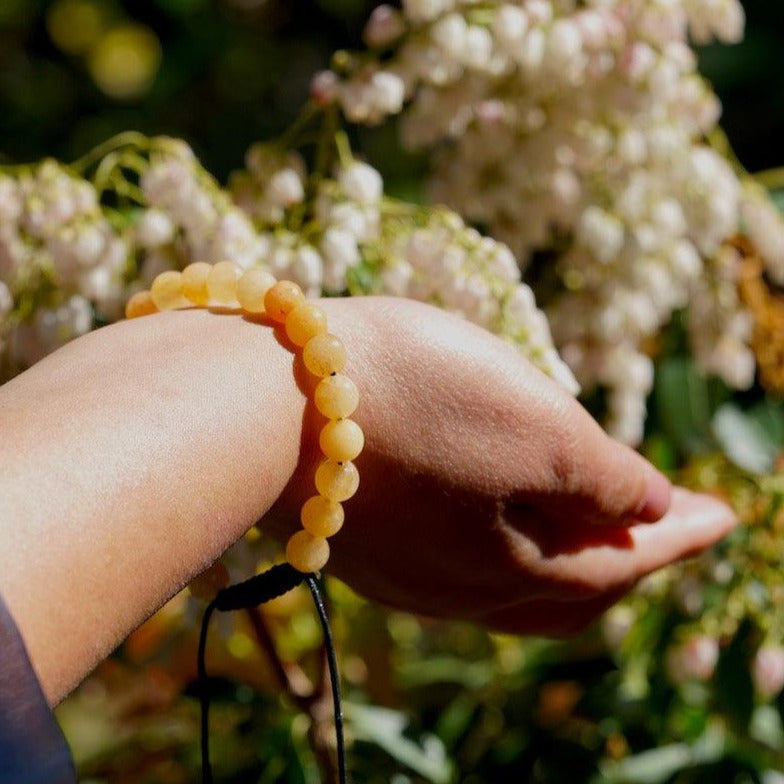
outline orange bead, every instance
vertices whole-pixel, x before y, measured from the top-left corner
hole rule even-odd
[[[220,261],[213,266],[207,278],[207,289],[210,300],[216,304],[230,307],[236,305],[237,291],[237,283],[242,273],[242,269],[232,261]]]
[[[337,336],[327,333],[314,336],[303,347],[303,361],[307,369],[314,375],[320,377],[325,377],[334,373],[338,373],[344,368],[346,361],[346,353],[343,343]]]
[[[286,317],[285,326],[286,332],[290,340],[297,346],[304,346],[311,338],[327,332],[327,317],[325,312],[316,305],[306,302],[294,308]]]
[[[288,561],[295,569],[306,574],[319,571],[327,563],[329,556],[329,545],[326,539],[322,537],[315,537],[307,531],[303,530],[291,535],[286,547],[286,557]]]
[[[187,266],[182,273],[182,291],[185,297],[191,302],[196,305],[203,306],[207,304],[209,297],[207,289],[207,279],[212,269],[212,265],[205,262],[196,262]]]
[[[332,460],[324,460],[316,470],[315,479],[316,487],[319,493],[329,500],[339,503],[349,499],[356,493],[359,485],[359,473],[352,462],[339,463]]]
[[[314,536],[321,537],[330,537],[340,530],[344,522],[344,511],[341,504],[330,500],[320,495],[316,495],[307,500],[302,508],[300,515],[303,528]]]
[[[169,310],[186,307],[192,305],[182,293],[182,277],[179,271],[170,270],[160,273],[154,280],[151,287],[151,297],[156,307],[160,310]]]
[[[245,271],[237,283],[237,298],[242,309],[249,313],[260,313],[265,311],[264,299],[267,292],[276,282],[275,278],[266,270],[258,269],[253,269]]]
[[[359,393],[355,384],[347,377],[341,374],[334,374],[322,379],[317,386],[314,393],[314,400],[317,410],[329,419],[340,419],[350,416],[357,407],[359,400]]]
[[[357,423],[349,419],[339,419],[331,421],[325,425],[320,434],[319,441],[321,449],[325,456],[337,462],[344,462],[354,460],[362,451],[364,444],[364,433]]]
[[[277,283],[268,290],[264,299],[265,310],[269,317],[282,324],[290,312],[305,301],[304,295],[300,287],[295,283],[283,280]]]
[[[136,293],[128,300],[125,310],[125,317],[130,319],[144,316],[159,312],[152,298],[150,291],[141,291]]]

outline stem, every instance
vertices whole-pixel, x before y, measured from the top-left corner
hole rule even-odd
[[[752,175],[754,180],[761,185],[769,190],[775,190],[784,188],[784,167],[779,167],[767,170]]]
[[[119,152],[115,151],[107,154],[101,161],[93,177],[93,183],[100,198],[102,192],[109,188],[115,168],[119,165],[119,161],[120,157]]]
[[[324,120],[316,152],[316,156],[314,166],[314,181],[318,180],[326,174],[331,162],[331,153],[333,141],[337,131],[338,119],[337,106],[331,105],[324,114]]]
[[[714,129],[709,132],[706,138],[710,146],[717,152],[727,159],[737,174],[742,177],[748,177],[749,173],[737,157],[727,136],[723,130],[717,125]]]
[[[334,134],[335,147],[336,146],[341,166],[346,167],[353,161],[353,157],[348,136],[344,130],[340,130]]]
[[[118,195],[126,198],[140,205],[146,205],[146,200],[144,194],[141,188],[125,179],[121,172],[116,172],[117,176],[112,178],[112,188]]]
[[[294,121],[283,133],[276,142],[282,149],[287,149],[299,147],[300,135],[307,127],[323,110],[312,101],[307,104]]]
[[[70,168],[82,174],[90,167],[109,154],[127,146],[135,147],[142,150],[148,149],[151,141],[141,133],[134,131],[127,131],[112,137],[94,148],[71,164]]]
[[[314,689],[308,677],[297,663],[284,663],[279,655],[262,610],[258,607],[246,608],[246,613],[255,634],[257,641],[267,657],[279,686],[291,697],[301,711],[309,713]]]

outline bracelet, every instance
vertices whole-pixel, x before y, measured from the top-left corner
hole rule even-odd
[[[197,261],[181,271],[165,271],[156,277],[149,291],[138,292],[129,299],[125,312],[127,318],[135,318],[166,310],[214,305],[236,309],[252,315],[264,314],[283,327],[290,341],[302,349],[303,363],[309,372],[320,379],[314,391],[314,406],[328,421],[321,430],[318,443],[325,458],[315,471],[315,485],[318,492],[304,503],[300,515],[303,529],[291,536],[286,547],[286,558],[291,566],[303,573],[318,572],[327,562],[330,553],[328,539],[339,531],[344,521],[342,502],[352,497],[358,489],[359,475],[353,461],[364,447],[364,435],[359,425],[349,418],[358,405],[359,395],[356,385],[341,372],[346,362],[345,347],[338,337],[328,332],[326,313],[315,304],[307,302],[300,287],[291,281],[277,281],[269,272],[259,269],[243,270],[233,262],[223,261],[213,265]]]

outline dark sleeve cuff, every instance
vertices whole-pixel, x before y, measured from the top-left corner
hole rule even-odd
[[[47,703],[31,664],[19,632],[7,608],[0,597],[0,783],[5,784],[75,784],[76,777],[70,754],[63,735]]]

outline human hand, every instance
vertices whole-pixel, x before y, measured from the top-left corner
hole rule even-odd
[[[346,525],[331,541],[330,571],[364,594],[389,604],[434,616],[471,619],[494,628],[520,633],[566,634],[582,628],[651,571],[707,547],[730,530],[735,520],[731,511],[717,500],[676,489],[669,514],[670,483],[639,455],[607,437],[579,404],[520,356],[516,349],[474,325],[426,305],[398,299],[359,298],[323,302],[333,328],[346,342],[350,361],[346,371],[360,387],[362,401],[355,417],[365,430],[367,447],[357,461],[361,476],[360,491],[346,505]],[[280,535],[293,531],[300,503],[311,494],[317,450],[305,448],[294,478],[274,509]],[[313,444],[322,421],[318,412],[308,410],[304,444]]]

